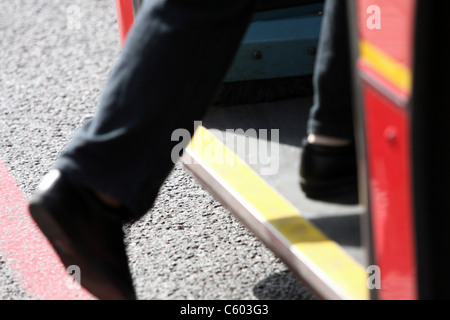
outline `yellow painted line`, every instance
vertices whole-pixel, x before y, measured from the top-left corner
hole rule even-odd
[[[250,168],[231,151],[219,141],[214,138],[205,128],[199,126],[187,149],[205,164],[223,181],[243,199],[247,208],[259,215],[259,220],[265,221],[290,243],[292,248],[314,271],[324,281],[346,299],[354,300],[369,299],[369,294],[366,283],[368,276],[363,267],[354,260],[336,243],[328,238],[319,230],[302,217],[295,207],[294,207],[270,187]]]
[[[406,93],[410,93],[412,89],[412,73],[410,69],[404,65],[395,60],[375,46],[364,40],[362,40],[359,45],[360,53],[360,57],[374,70],[402,91]]]

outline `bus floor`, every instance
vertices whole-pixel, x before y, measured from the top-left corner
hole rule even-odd
[[[279,224],[272,228],[263,215],[274,215],[287,209],[279,209],[275,206],[291,205],[302,219],[323,234],[323,238],[335,244],[351,262],[341,263],[334,249],[330,250],[331,262],[329,273],[334,273],[337,264],[344,266],[348,263],[359,268],[359,280],[357,294],[349,295],[350,299],[360,297],[359,293],[365,294],[364,271],[367,265],[367,250],[362,240],[363,220],[364,211],[355,194],[347,194],[331,199],[313,200],[306,197],[299,186],[299,174],[300,158],[302,150],[301,143],[306,134],[306,123],[312,101],[311,96],[278,102],[226,107],[215,106],[211,108],[200,124],[202,128],[241,160],[258,177],[254,179],[246,178],[244,173],[238,173],[236,188],[223,181],[229,179],[224,175],[211,173],[215,169],[207,169],[192,165],[189,155],[182,157],[186,167],[199,181],[207,189],[226,207],[241,220],[275,252],[283,258],[285,252],[293,246],[293,242],[312,242],[300,236],[301,230],[294,231],[297,235],[283,237],[283,232],[291,233],[293,229]],[[295,256],[288,254],[287,263],[300,278],[304,279],[311,270],[304,272],[304,266],[311,264],[301,260],[299,264],[291,260],[301,259],[322,261],[328,254],[327,248],[320,258],[308,258],[308,253]],[[261,212],[275,203],[270,212],[260,215],[264,218],[246,219],[252,210],[258,212],[258,204],[249,209],[248,203],[242,206],[242,200],[247,196],[240,193],[248,193],[250,198],[263,201]],[[326,286],[335,286],[319,280],[312,284],[313,289],[317,285],[319,294],[332,299],[346,297],[345,290],[339,289],[330,294]],[[264,184],[268,187],[270,195],[252,193],[262,190],[257,184]],[[254,185],[247,184],[245,189],[240,189],[239,175]],[[269,204],[263,202],[274,194],[277,199]],[[275,236],[268,236],[267,233],[275,233]],[[272,230],[281,228],[281,232]],[[305,233],[311,233],[307,227]],[[276,239],[281,234],[282,240]],[[258,224],[266,226],[261,228]]]

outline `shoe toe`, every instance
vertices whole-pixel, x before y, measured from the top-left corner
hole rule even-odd
[[[124,240],[123,224],[121,218],[122,213],[101,203],[91,191],[68,180],[60,171],[49,173],[38,188],[29,206],[30,214],[54,248],[66,268],[74,264],[80,268],[81,278],[80,284],[100,299],[135,299],[132,277],[130,273]]]

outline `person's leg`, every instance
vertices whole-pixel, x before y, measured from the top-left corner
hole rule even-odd
[[[179,142],[171,141],[171,133],[178,128],[188,129],[193,134],[194,120],[201,120],[230,64],[250,21],[253,9],[252,0],[163,0],[159,1],[145,1],[126,42],[124,50],[103,91],[97,114],[92,121],[78,132],[55,166],[72,179],[90,188],[113,197],[132,211],[132,215],[136,218],[148,211],[158,190],[172,168],[171,150]]]
[[[300,166],[300,185],[307,196],[311,198],[321,198],[325,196],[332,196],[348,192],[355,192],[357,188],[356,158],[354,144],[353,107],[350,47],[346,1],[338,0],[327,0],[326,4],[313,80],[314,90],[314,102],[308,119],[307,138],[304,142]]]
[[[122,54],[106,83],[96,114],[90,123],[79,130],[56,163],[55,168],[42,181],[29,205],[31,215],[55,249],[65,266],[76,265],[82,270],[81,285],[101,299],[134,299],[135,295],[132,278],[129,269],[124,239],[123,220],[136,219],[146,213],[152,204],[162,183],[174,165],[171,158],[172,148],[177,142],[171,141],[172,131],[183,127],[193,132],[194,121],[202,118],[226,72],[233,58],[252,16],[254,0],[167,0],[153,1],[147,0],[144,4],[126,43]],[[102,201],[99,192],[110,197],[118,203]]]
[[[319,43],[318,53],[313,77],[314,93],[314,103],[308,121],[308,134],[311,134],[333,138],[336,142],[340,139],[347,140],[353,140],[354,130],[353,132],[352,99],[351,59],[346,1],[338,0],[327,0],[325,7],[325,13]],[[329,140],[332,144],[333,139]]]

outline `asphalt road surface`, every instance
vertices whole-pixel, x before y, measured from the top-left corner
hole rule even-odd
[[[120,47],[115,4],[113,0],[61,0],[55,1],[33,0],[0,1],[0,160],[7,168],[25,197],[29,198],[44,174],[48,171],[76,129],[95,112],[97,98],[114,61],[120,53]],[[187,174],[179,163],[162,187],[153,209],[137,223],[126,227],[129,258],[139,299],[240,299],[244,300],[267,299],[305,300],[315,298],[289,271],[283,263]],[[0,299],[37,299],[22,286],[12,261],[5,252],[0,252]]]

